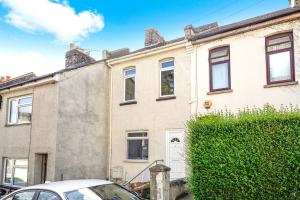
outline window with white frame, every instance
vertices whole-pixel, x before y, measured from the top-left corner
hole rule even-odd
[[[29,123],[31,122],[32,112],[32,96],[22,96],[24,97],[11,98],[8,102],[8,124],[16,124]]]
[[[148,151],[149,145],[148,140],[148,136],[147,132],[129,132],[131,133],[127,133],[127,159],[132,160],[148,160]]]
[[[174,83],[174,70],[175,72],[174,60],[169,60],[160,63],[160,95],[161,97],[165,96],[169,96],[174,95],[175,84]]]
[[[131,101],[135,99],[135,81],[136,69],[134,68],[124,69],[124,100],[127,101]]]
[[[3,184],[12,186],[23,187],[27,186],[28,166],[28,160],[26,159],[13,159],[5,158],[4,161],[3,180]]]

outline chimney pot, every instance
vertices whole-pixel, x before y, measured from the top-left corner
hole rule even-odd
[[[10,76],[6,76],[6,81],[8,81],[12,78]]]
[[[69,50],[73,50],[78,48],[77,47],[74,43],[70,43],[69,48]]]
[[[0,79],[0,83],[5,81],[5,77],[3,76],[1,76]]]
[[[109,59],[111,57],[111,53],[107,50],[103,50],[102,53],[102,59]]]

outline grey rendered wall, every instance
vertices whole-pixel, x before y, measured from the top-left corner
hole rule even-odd
[[[98,63],[78,69],[70,71],[61,75],[61,79],[59,83],[58,110],[58,117],[57,134],[55,180],[65,179],[98,178],[103,179],[107,177],[107,148],[108,126],[109,92],[109,69],[102,63]]]

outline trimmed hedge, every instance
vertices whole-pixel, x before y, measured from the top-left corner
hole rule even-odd
[[[187,154],[189,165],[189,175],[188,182],[190,191],[195,200],[202,199],[300,199],[300,112],[296,109],[286,109],[276,110],[272,107],[267,105],[262,109],[247,110],[234,115],[227,112],[195,117],[188,122],[188,127],[189,133],[187,137]]]

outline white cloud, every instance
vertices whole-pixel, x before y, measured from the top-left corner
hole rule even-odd
[[[47,57],[42,54],[38,52],[32,51],[28,51],[30,52],[24,52],[20,54],[11,54],[4,52],[0,52],[0,61],[1,59],[0,68],[0,76],[4,76],[8,75],[14,77],[22,75],[27,73],[32,72],[36,73],[37,75],[41,75],[53,72],[61,69],[64,68],[64,58],[48,57]]]
[[[11,24],[23,30],[31,32],[37,32],[41,31],[50,33],[55,35],[58,40],[66,42],[70,42],[84,37],[87,37],[89,33],[102,30],[104,26],[104,21],[102,16],[96,13],[89,11],[83,11],[77,14],[74,9],[67,4],[67,2],[62,2],[55,0],[2,0],[3,5],[9,8],[9,12],[6,16],[6,20]]]

